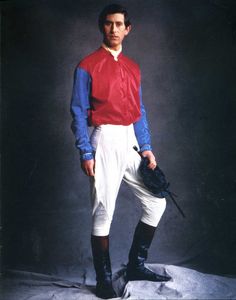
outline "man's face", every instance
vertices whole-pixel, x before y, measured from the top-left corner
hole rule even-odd
[[[129,31],[131,30],[131,26],[126,27],[124,21],[124,15],[120,13],[117,13],[113,14],[107,15],[106,19],[104,23],[103,31],[104,39],[104,43],[110,48],[114,50],[119,50],[120,47],[125,36],[128,35]]]

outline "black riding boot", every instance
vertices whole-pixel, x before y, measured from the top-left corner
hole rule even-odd
[[[155,231],[156,227],[151,226],[144,223],[140,221],[137,226],[135,231],[132,245],[129,254],[129,261],[127,265],[127,280],[130,281],[137,280],[160,281],[168,281],[172,278],[167,275],[165,276],[156,274],[150,270],[145,267],[144,262],[146,261],[147,257],[148,250],[151,244]]]
[[[109,252],[109,236],[102,236],[104,237],[97,236],[93,236],[92,234],[91,238],[91,242],[93,258],[94,267],[96,272],[96,278],[97,282],[96,287],[96,296],[103,299],[113,298],[117,296],[112,286],[112,276],[110,259]]]

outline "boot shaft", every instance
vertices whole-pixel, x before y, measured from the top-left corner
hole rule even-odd
[[[109,251],[109,236],[100,237],[91,235],[91,244],[92,248],[93,260],[94,267],[96,274],[96,278],[97,282],[111,282],[112,276],[111,265]]]
[[[154,236],[155,231],[156,227],[150,226],[140,221],[137,226],[135,230],[134,236],[131,248],[129,254],[129,264],[140,266],[143,265],[148,256],[148,250],[150,246]]]

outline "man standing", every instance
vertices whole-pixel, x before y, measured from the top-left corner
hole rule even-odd
[[[165,198],[158,199],[146,189],[138,172],[141,156],[134,150],[134,146],[138,147],[140,154],[149,160],[149,168],[154,169],[156,165],[155,157],[152,152],[150,135],[144,106],[142,100],[140,68],[137,64],[122,53],[122,41],[130,33],[131,25],[126,9],[119,5],[113,4],[105,7],[99,16],[99,28],[103,35],[103,42],[100,48],[83,59],[76,68],[71,106],[71,111],[73,118],[72,127],[76,140],[76,147],[80,150],[82,170],[91,178],[92,204],[92,226],[91,243],[97,283],[96,288],[96,296],[106,299],[117,296],[112,286],[112,276],[109,252],[109,233],[115,206],[116,199],[122,179],[128,183],[136,196],[140,199],[142,207],[142,216],[135,230],[133,241],[130,251],[126,274],[128,280],[168,281],[171,277],[159,275],[146,268],[143,264],[147,258],[147,252],[151,244],[155,230],[165,209],[166,203]],[[89,138],[88,125],[95,127],[92,134]]]

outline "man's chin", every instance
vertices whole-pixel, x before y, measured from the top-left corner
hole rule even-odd
[[[116,40],[111,40],[113,41],[105,41],[105,43],[109,48],[120,47],[121,45],[121,43],[120,42]]]

